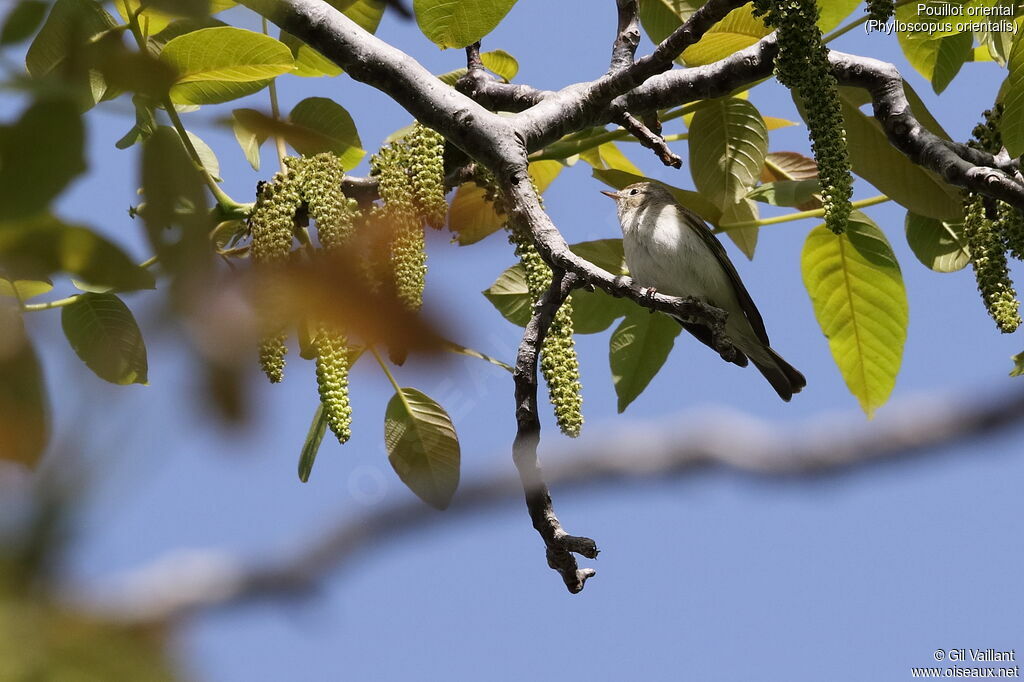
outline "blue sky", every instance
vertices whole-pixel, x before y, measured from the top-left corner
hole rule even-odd
[[[567,530],[596,538],[602,550],[597,576],[581,595],[571,596],[545,564],[542,547],[521,503],[509,504],[377,547],[325,581],[321,592],[304,602],[256,604],[198,617],[180,632],[174,647],[192,678],[212,682],[483,679],[652,680],[909,680],[911,666],[928,666],[935,648],[1024,648],[1024,602],[1018,577],[1024,556],[1021,431],[930,457],[814,481],[763,480],[721,471],[703,472],[678,480],[553,496]],[[308,485],[295,477],[296,457],[317,400],[311,367],[293,354],[283,386],[253,382],[256,417],[242,432],[218,426],[200,401],[179,330],[161,325],[144,292],[129,298],[150,341],[150,386],[110,387],[81,367],[60,338],[58,315],[36,314],[30,328],[42,342],[60,437],[83,447],[94,485],[80,514],[66,573],[86,585],[145,564],[175,549],[221,548],[266,561],[300,546],[337,520],[372,513],[375,506],[411,497],[391,471],[381,442],[383,411],[392,390],[376,368],[361,362],[353,379],[354,437],[345,447],[326,440]],[[815,220],[765,227],[753,263],[729,247],[779,352],[806,374],[809,387],[789,404],[782,403],[758,374],[725,364],[696,341],[682,336],[662,373],[624,415],[617,417],[607,360],[608,333],[579,338],[587,417],[582,446],[624,425],[666,420],[707,407],[735,409],[787,426],[857,409],[831,358],[800,279],[799,250]],[[866,210],[886,232],[902,265],[910,302],[910,330],[894,401],[934,395],[973,399],[1011,386],[1009,356],[1024,349],[1020,336],[1000,337],[980,304],[970,271],[941,276],[920,266],[904,243],[902,208],[884,205]],[[604,72],[614,27],[614,2],[521,0],[483,49],[505,48],[520,60],[520,80],[548,89]],[[464,478],[512,470],[509,448],[514,429],[510,378],[501,369],[455,357],[440,367],[414,361],[397,370],[400,383],[420,388],[450,409],[462,442]],[[460,342],[510,360],[519,334],[479,294],[513,258],[501,236],[461,249],[440,236],[430,244],[428,307],[456,317]],[[61,215],[98,226],[143,259],[150,254],[126,210],[135,200],[135,153],[113,148],[132,120],[124,103],[90,116],[91,172],[61,200]],[[970,64],[940,99],[901,58],[894,38],[853,31],[833,47],[896,62],[952,136],[963,140],[996,93],[1005,73],[992,64]],[[583,163],[562,173],[545,201],[569,241],[620,236],[611,203],[596,195],[601,186]],[[334,81],[282,78],[284,109],[310,95],[332,95],[352,113],[368,150],[411,118],[378,92],[343,77]],[[212,109],[185,118],[218,154],[229,193],[245,198],[261,176],[249,169],[229,130],[216,126]],[[439,74],[464,65],[461,51],[439,52],[411,24],[387,17],[377,35],[398,44]],[[797,118],[787,92],[773,84],[755,89],[751,99],[768,115]],[[623,148],[651,176],[690,188],[689,173],[664,168],[638,144]],[[808,151],[804,127],[772,132],[771,150]],[[545,412],[545,448],[560,445]],[[0,113],[10,119],[18,102],[4,95]],[[230,16],[253,28],[256,22],[238,10]],[[858,199],[878,193],[860,182]],[[264,94],[241,106],[266,107]],[[276,163],[266,146],[264,174]]]

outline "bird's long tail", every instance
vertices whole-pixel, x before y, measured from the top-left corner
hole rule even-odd
[[[750,355],[752,361],[782,399],[788,402],[793,395],[801,391],[806,385],[806,380],[802,373],[787,362],[772,349],[767,346],[762,346],[762,352],[757,354],[758,357]]]

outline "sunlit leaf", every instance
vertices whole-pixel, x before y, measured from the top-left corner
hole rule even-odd
[[[298,466],[298,474],[301,482],[308,482],[318,451],[327,430],[327,419],[322,402],[318,404],[301,451]]]
[[[687,66],[696,66],[709,64],[720,60],[753,45],[772,32],[760,18],[754,17],[752,5],[748,4],[733,10],[723,19],[706,32],[699,42],[686,49],[682,54],[682,59]]]
[[[354,121],[348,112],[340,105],[328,98],[312,97],[300,101],[292,110],[288,118],[294,128],[284,138],[301,154],[309,156],[324,152],[333,152],[341,158],[343,167],[347,170],[355,167],[365,155]]]
[[[515,4],[517,0],[462,0],[455,2],[448,0],[414,0],[413,7],[417,22],[424,35],[441,48],[463,48],[481,39],[495,28]]]
[[[861,212],[853,212],[845,234],[835,235],[822,224],[811,231],[805,243],[801,258],[802,275],[821,329],[828,340],[833,357],[849,389],[869,417],[889,399],[900,368],[908,321],[907,297],[900,269],[890,246],[881,230]]]
[[[19,299],[22,301],[26,301],[43,294],[47,293],[53,289],[53,285],[51,281],[47,280],[10,280],[5,278],[0,273],[0,296]]]

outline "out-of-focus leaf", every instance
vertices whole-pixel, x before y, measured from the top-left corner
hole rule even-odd
[[[229,8],[236,4],[234,0],[145,0],[146,8],[139,12],[139,25],[145,35],[152,36],[162,31],[178,18],[201,19]],[[125,22],[129,22],[129,16],[125,9],[125,0],[114,0],[115,7]],[[127,0],[128,6],[128,12],[136,13],[143,4],[142,0]]]
[[[1014,362],[1014,368],[1010,371],[1010,376],[1024,376],[1024,352],[1023,352],[1011,357]]]
[[[67,60],[69,56],[80,56],[82,47],[95,36],[116,26],[116,22],[99,4],[90,0],[56,0],[42,27],[31,44],[26,55],[26,68],[34,78],[41,78],[53,72]]]
[[[839,26],[840,23],[855,10],[860,3],[860,0],[830,0],[819,4],[820,11],[819,28],[824,32],[830,31]]]
[[[613,382],[618,399],[618,412],[622,413],[642,392],[661,368],[673,347],[675,339],[682,329],[681,325],[671,317],[659,314],[651,314],[649,310],[633,305],[611,336],[609,357]]]
[[[44,215],[15,223],[0,224],[0,266],[8,276],[18,279],[44,279],[53,274],[64,273],[73,275],[93,285],[104,286],[123,291],[154,288],[155,283],[151,274],[137,265],[119,248],[87,228],[65,224],[53,217]]]
[[[500,229],[504,225],[505,219],[497,214],[491,202],[487,201],[485,190],[474,183],[464,183],[458,187],[449,207],[448,224],[460,245],[464,246],[475,243]]]
[[[161,125],[143,145],[141,182],[146,205],[141,213],[151,243],[164,268],[173,275],[199,276],[208,262],[208,249],[207,236],[212,227],[206,207],[206,190],[202,177],[190,158],[181,140],[173,129]]]
[[[84,155],[85,131],[75,103],[65,99],[45,99],[32,104],[13,125],[0,128],[0,221],[25,218],[45,211],[49,205],[87,166]]]
[[[144,384],[148,383],[148,363],[145,343],[134,317],[126,305],[117,296],[107,293],[84,293],[72,304],[62,308],[61,320],[65,335],[76,354],[98,377],[115,384],[126,385],[134,383]]]
[[[448,48],[463,48],[481,39],[496,27],[515,4],[517,0],[462,0],[458,3],[447,0],[414,0],[413,7],[418,25],[426,37],[443,49]]]
[[[298,466],[299,481],[308,482],[318,451],[326,432],[327,426],[327,421],[322,402],[318,404],[301,451]]]
[[[259,170],[261,164],[260,149],[268,137],[266,121],[273,121],[260,112],[252,109],[237,109],[232,112],[232,128],[237,141],[251,167],[255,170]]]
[[[448,507],[459,483],[461,453],[456,431],[446,411],[435,401],[417,389],[404,387],[398,390],[388,403],[385,416],[384,440],[391,464],[401,480],[419,497],[433,507],[442,510]]]
[[[19,0],[7,14],[0,30],[0,45],[10,45],[22,42],[32,36],[41,25],[45,19],[48,7],[48,3],[42,0]]]
[[[908,211],[905,222],[906,236],[909,245],[917,258],[927,267],[938,272],[953,272],[964,268],[970,261],[970,250],[963,234],[963,222],[948,223],[931,218],[923,217]]]
[[[19,299],[22,301],[26,301],[43,294],[47,293],[53,289],[53,285],[51,281],[47,280],[9,280],[5,278],[0,273],[0,296]]]
[[[900,368],[908,321],[908,304],[902,276],[894,254],[882,231],[861,212],[853,212],[845,234],[835,235],[822,224],[811,231],[805,243],[801,258],[801,268],[805,285],[811,298],[817,320],[828,342],[834,358],[849,389],[869,417],[888,400]]]
[[[15,308],[0,302],[0,328],[3,332],[0,336],[0,459],[18,462],[33,468],[43,454],[48,441],[48,401],[42,369],[30,341],[26,335],[22,321]]]
[[[290,48],[295,62],[295,69],[292,74],[303,77],[319,77],[328,76],[332,77],[340,75],[343,71],[339,66],[325,57],[319,52],[288,32],[282,31],[280,35],[281,42]]]

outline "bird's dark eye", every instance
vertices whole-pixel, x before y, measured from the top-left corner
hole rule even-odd
[[[630,195],[635,195],[639,194],[639,191],[636,187],[629,192]]]

